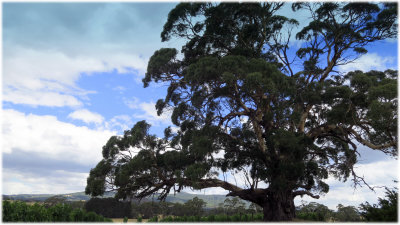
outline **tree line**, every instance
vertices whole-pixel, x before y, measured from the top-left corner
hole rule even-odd
[[[196,197],[184,203],[159,201],[135,202],[125,202],[119,201],[114,198],[93,198],[88,201],[80,201],[78,202],[66,201],[65,197],[55,196],[46,200],[40,204],[36,203],[29,205],[23,202],[6,200],[3,201],[3,222],[86,222],[92,221],[103,222],[110,222],[109,218],[136,218],[141,221],[143,219],[150,219],[151,222],[197,222],[250,221],[263,221],[263,209],[259,206],[253,203],[246,207],[246,203],[237,197],[230,198],[226,198],[223,203],[219,203],[216,208],[208,208],[205,201]],[[339,203],[336,211],[330,209],[326,206],[315,202],[303,203],[296,207],[296,218],[308,221],[328,221],[349,222],[366,221],[377,222],[381,221],[392,222],[397,221],[397,205],[398,193],[397,188],[386,188],[386,192],[385,198],[379,198],[377,204],[371,204],[367,202],[360,204],[359,208],[352,206],[345,206]],[[162,219],[158,219],[161,215]]]

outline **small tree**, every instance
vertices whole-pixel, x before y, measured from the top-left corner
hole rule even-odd
[[[206,202],[204,200],[197,198],[199,197],[195,197],[191,200],[188,200],[184,205],[184,206],[190,213],[190,215],[195,216],[199,216],[203,215],[204,211],[204,207],[206,206]]]
[[[62,204],[63,206],[66,202],[66,199],[68,199],[64,196],[60,195],[56,195],[48,198],[44,201],[44,205],[47,207],[51,207],[56,205],[58,204]]]
[[[336,221],[347,222],[352,222],[361,221],[361,215],[357,208],[353,206],[343,206],[342,204],[338,204],[336,213],[334,213],[334,217]]]
[[[313,215],[314,219],[313,217],[312,220],[321,221],[326,221],[333,215],[333,211],[331,210],[326,206],[325,205],[314,202],[310,202],[309,204],[305,205],[304,205],[298,210],[297,215],[300,218],[305,219],[309,219],[308,216],[309,215]]]
[[[239,197],[236,197],[232,198],[226,198],[224,201],[224,207],[226,210],[228,215],[237,214],[241,214],[245,212],[245,203],[238,198]]]

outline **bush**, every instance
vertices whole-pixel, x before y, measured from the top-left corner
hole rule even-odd
[[[155,216],[151,218],[147,221],[150,222],[158,222],[158,218],[159,217]]]
[[[174,222],[174,218],[171,216],[167,216],[169,217],[166,217],[160,220],[160,222]]]
[[[92,212],[88,213],[81,209],[72,209],[71,205],[65,204],[58,204],[47,208],[42,205],[36,204],[30,206],[23,202],[18,201],[12,202],[7,201],[3,201],[3,207],[2,212],[3,218],[3,222],[84,222],[82,221],[91,222],[111,222],[111,220],[102,216],[96,214]]]
[[[131,204],[127,202],[121,202],[114,198],[91,198],[85,205],[85,210],[89,212],[92,211],[96,213],[105,217],[112,218],[123,218],[125,217],[132,218],[132,213]]]
[[[137,222],[142,222],[142,217],[139,216],[137,219]]]
[[[85,213],[83,210],[78,209],[74,209],[71,213],[70,216],[70,220],[71,222],[75,222],[84,221]]]

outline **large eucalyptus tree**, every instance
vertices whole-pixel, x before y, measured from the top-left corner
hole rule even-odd
[[[360,144],[397,157],[397,71],[356,71],[344,74],[337,71],[338,66],[351,62],[364,53],[368,44],[390,38],[397,38],[397,3],[296,3],[292,5],[294,16],[299,10],[307,11],[312,21],[295,35],[301,44],[300,48],[290,44],[293,28],[300,23],[277,14],[284,4],[263,2],[250,4],[226,3],[180,3],[172,10],[161,34],[163,42],[175,37],[187,40],[180,53],[176,49],[164,48],[156,51],[150,59],[146,75],[143,81],[146,88],[150,82],[163,83],[169,86],[167,95],[156,103],[158,114],[172,111],[171,121],[180,129],[173,133],[170,127],[166,129],[164,139],[148,134],[149,125],[144,121],[139,122],[122,136],[112,136],[103,149],[103,160],[91,171],[87,182],[86,193],[94,196],[103,194],[107,190],[117,190],[117,199],[133,196],[140,198],[157,193],[160,199],[164,199],[168,194],[189,187],[197,189],[219,187],[229,191],[228,196],[236,196],[259,205],[264,208],[264,221],[290,220],[295,216],[294,197],[306,195],[319,199],[319,193],[327,193],[330,187],[323,181],[330,176],[345,180],[350,177],[357,183],[364,182],[354,171]],[[227,181],[221,176],[227,172],[242,176],[246,185],[238,185]]]

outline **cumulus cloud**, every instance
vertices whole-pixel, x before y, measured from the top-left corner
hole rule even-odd
[[[68,106],[73,107],[83,105],[82,101],[91,91],[84,90],[78,87],[76,83],[83,74],[92,74],[96,72],[109,72],[115,70],[120,73],[126,73],[137,70],[139,74],[143,74],[148,60],[134,54],[117,53],[111,54],[107,53],[93,56],[89,55],[75,56],[69,56],[60,51],[48,51],[29,49],[16,47],[14,54],[6,57],[3,62],[3,84],[4,88],[3,93],[3,100],[11,102],[15,104],[25,104],[35,106]]]
[[[97,113],[89,111],[90,110],[85,109],[81,109],[73,112],[68,115],[68,119],[69,118],[77,120],[80,120],[88,124],[91,123],[100,124],[104,121],[104,117]]]
[[[159,116],[157,115],[157,111],[155,107],[155,103],[151,101],[152,102],[141,102],[138,109],[144,112],[142,113],[144,114],[134,114],[134,117],[140,119],[146,119],[149,123],[153,125],[157,125],[161,123],[166,124],[171,124],[170,120],[171,114],[170,112],[164,112]]]
[[[133,122],[132,118],[128,115],[118,115],[116,116],[115,116],[108,121],[105,122],[105,125],[106,129],[121,131],[127,130],[133,127]]]
[[[76,126],[72,124],[59,121],[55,116],[41,116],[30,114],[26,114],[13,110],[3,110],[3,145],[2,143],[3,154],[11,154],[16,150],[37,154],[44,155],[50,160],[59,159],[68,159],[72,161],[83,165],[94,164],[101,160],[101,149],[110,136],[114,135],[114,132],[107,130],[93,130],[83,126]]]
[[[345,65],[342,65],[338,67],[339,71],[343,72],[347,72],[355,70],[360,70],[366,72],[372,70],[385,70],[389,68],[391,68],[391,64],[394,63],[395,58],[390,56],[384,57],[381,56],[376,53],[368,53],[364,55],[363,55],[359,58],[353,62]]]
[[[319,199],[314,199],[308,196],[300,197],[296,198],[295,201],[298,205],[302,199],[308,202],[317,202],[325,205],[332,209],[336,209],[336,206],[340,203],[344,205],[350,205],[357,206],[361,203],[367,201],[371,203],[376,203],[379,196],[380,198],[384,197],[384,186],[390,187],[395,186],[394,180],[398,180],[398,161],[393,159],[389,160],[373,162],[356,166],[355,170],[358,175],[364,178],[367,183],[372,187],[377,187],[375,192],[372,191],[367,187],[365,185],[361,187],[357,186],[355,190],[351,180],[344,183],[334,179],[332,176],[325,181],[330,185],[330,191]]]
[[[88,173],[71,172],[62,170],[56,170],[52,171],[50,170],[45,174],[41,174],[26,172],[22,173],[18,171],[7,169],[3,169],[3,194],[63,194],[68,193],[79,192],[83,191],[86,184],[86,178],[88,177]]]
[[[135,97],[130,97],[132,98],[124,98],[123,101],[125,105],[132,109],[138,110],[142,112],[143,113],[137,113],[133,114],[133,117],[137,119],[144,119],[151,124],[157,126],[161,124],[167,125],[171,125],[170,118],[172,113],[168,111],[164,111],[160,116],[157,115],[157,111],[155,107],[155,103],[153,101],[147,102],[143,102],[139,100],[139,99]]]
[[[13,88],[5,87],[3,94],[3,101],[7,102],[11,102],[14,104],[20,104],[29,105],[34,107],[38,106],[59,107],[67,106],[74,107],[78,107],[84,104],[76,97],[71,95],[58,93],[58,92],[43,91],[37,90],[31,90],[20,88],[22,89],[13,90]]]

